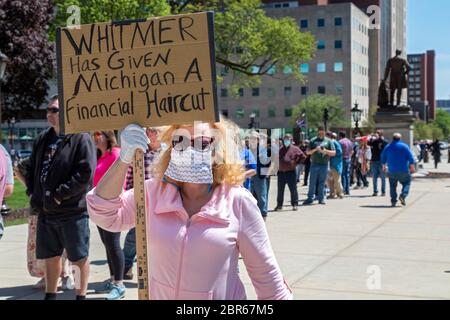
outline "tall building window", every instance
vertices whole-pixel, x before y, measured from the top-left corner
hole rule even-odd
[[[228,90],[223,88],[221,90],[221,97],[227,97],[228,95]]]
[[[259,96],[260,94],[260,89],[258,88],[252,88],[252,96]]]
[[[271,97],[275,97],[276,93],[275,88],[268,88],[268,96]]]
[[[343,72],[343,63],[341,62],[336,62],[334,65],[334,72]]]
[[[317,26],[320,27],[325,27],[325,19],[321,18],[317,20]]]
[[[342,17],[335,17],[335,26],[342,26]]]
[[[324,40],[319,40],[317,43],[317,49],[321,50],[325,49],[325,47],[326,45]]]
[[[285,66],[283,70],[283,73],[286,74],[291,74],[293,73],[293,69],[291,67],[287,66]]]
[[[292,87],[284,87],[284,96],[289,97],[292,95]]]
[[[342,40],[335,40],[335,49],[342,49]]]
[[[244,118],[245,114],[244,109],[243,107],[238,107],[235,111],[236,118],[240,119]]]
[[[251,73],[254,74],[258,74],[260,71],[260,67],[254,66],[252,66],[251,69]]]
[[[317,71],[318,73],[322,73],[326,72],[326,63],[318,63],[317,66]]]
[[[275,66],[272,66],[272,67],[268,69],[267,74],[272,75],[276,73],[276,69]]]
[[[304,74],[309,73],[309,65],[308,63],[304,63],[300,65],[300,72]]]
[[[238,93],[239,97],[243,97],[244,95],[244,89],[243,88],[239,88],[238,91]]]
[[[220,72],[220,73],[222,77],[228,75],[229,69],[228,67],[221,67]]]
[[[284,113],[285,117],[292,117],[292,108],[285,108]]]
[[[324,86],[318,86],[318,94],[326,94],[326,87]]]
[[[300,23],[300,28],[303,29],[309,28],[308,27],[308,20],[301,20]]]
[[[302,86],[301,89],[301,95],[307,95],[308,93],[308,87],[304,86]]]
[[[271,118],[275,118],[276,116],[276,108],[274,106],[270,106],[268,110],[268,117]]]
[[[343,95],[343,91],[344,87],[341,85],[336,85],[336,95],[341,96]]]

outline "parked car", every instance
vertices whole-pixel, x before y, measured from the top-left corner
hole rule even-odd
[[[441,142],[440,145],[440,149],[443,150],[447,150],[448,148],[448,143],[446,142]]]

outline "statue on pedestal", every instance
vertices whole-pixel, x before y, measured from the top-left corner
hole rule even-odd
[[[402,93],[403,89],[408,88],[408,75],[411,68],[407,61],[407,60],[401,58],[402,50],[396,50],[396,56],[388,60],[383,81],[382,82],[379,89],[378,104],[380,108],[384,108],[393,107],[391,108],[399,107],[401,103]],[[388,95],[388,89],[386,84],[388,77],[390,78],[389,87],[390,95]],[[397,93],[397,100],[395,105],[394,102],[395,93]]]

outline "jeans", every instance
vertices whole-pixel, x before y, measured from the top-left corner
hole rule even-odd
[[[263,217],[267,217],[268,207],[268,182],[269,180],[264,176],[260,177],[257,175],[253,177],[252,178],[252,192],[256,199],[258,204],[258,206]]]
[[[386,194],[386,177],[382,167],[382,165],[380,161],[373,161],[371,162],[371,166],[373,177],[373,189],[374,193],[378,193],[378,179],[380,176],[381,180],[381,185],[382,183],[381,190],[382,194]]]
[[[137,229],[133,228],[128,231],[128,232],[125,239],[123,251],[125,262],[125,272],[126,272],[132,268],[133,266],[136,255],[136,230]]]
[[[309,189],[307,202],[314,202],[314,197],[316,193],[316,187],[318,188],[317,193],[319,202],[324,201],[325,195],[325,185],[327,177],[328,171],[328,164],[323,165],[315,164],[311,164],[310,170],[310,174]]]
[[[278,207],[282,207],[284,200],[284,195],[285,185],[288,184],[289,190],[290,188],[291,198],[291,205],[293,206],[297,206],[298,204],[298,195],[296,177],[296,172],[297,171],[293,170],[292,171],[282,172],[279,171],[277,175],[278,175],[277,205]]]
[[[402,184],[402,190],[400,196],[405,199],[408,196],[412,179],[410,174],[408,173],[403,173],[399,172],[397,173],[388,173],[389,182],[390,186],[390,190],[391,202],[393,205],[397,203],[397,184],[400,183]]]
[[[343,162],[343,169],[341,177],[342,182],[343,190],[345,194],[349,194],[350,192],[350,180],[351,164],[351,160],[349,159],[344,159]]]

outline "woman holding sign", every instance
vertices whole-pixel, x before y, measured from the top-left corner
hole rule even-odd
[[[231,142],[238,134],[234,125],[223,120],[219,123],[209,124],[201,123],[194,126],[170,126],[161,138],[169,147],[161,156],[154,177],[144,182],[147,207],[147,230],[150,271],[149,283],[151,299],[164,299],[237,300],[246,298],[244,286],[238,275],[238,258],[241,254],[259,299],[292,299],[292,292],[284,280],[270,244],[263,219],[253,196],[241,186],[246,176],[236,148],[225,145],[226,133]],[[138,149],[146,150],[149,142],[144,129],[136,125],[129,125],[121,134],[122,148],[120,158],[87,197],[89,213],[93,221],[106,230],[117,232],[132,228],[135,224],[135,205],[133,189],[123,193],[122,187],[129,163]]]

